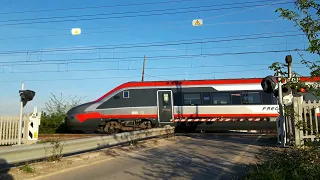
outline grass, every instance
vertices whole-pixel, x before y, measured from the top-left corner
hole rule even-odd
[[[26,163],[26,164],[18,168],[20,169],[20,170],[26,173],[34,173],[35,171],[30,165]]]
[[[283,149],[285,150],[265,149],[258,157],[260,163],[252,167],[245,178],[247,180],[282,180],[286,179],[295,180],[302,180],[306,179],[311,180],[315,180],[320,178],[320,147],[314,146],[302,149],[294,148]]]

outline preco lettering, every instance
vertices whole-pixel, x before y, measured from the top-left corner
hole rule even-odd
[[[262,111],[265,111],[263,110],[268,111],[272,111],[277,110],[275,111],[279,110],[279,107],[263,107]]]

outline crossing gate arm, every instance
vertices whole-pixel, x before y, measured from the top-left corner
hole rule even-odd
[[[271,120],[271,118],[204,118],[198,119],[184,118],[182,119],[171,119],[171,122],[241,122],[245,121],[254,122],[260,122],[264,121],[266,122],[277,121],[275,120]]]

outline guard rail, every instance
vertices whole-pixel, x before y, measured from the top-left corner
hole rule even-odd
[[[130,132],[120,133],[112,135],[93,137],[73,140],[59,141],[62,148],[61,155],[77,153],[104,148],[124,143],[130,142],[133,140],[138,140],[155,137],[168,134],[174,134],[174,127],[169,126],[167,127],[150,129],[148,130],[134,131]],[[44,159],[52,155],[51,151],[55,148],[56,144],[48,143],[42,143],[44,144],[22,145],[18,146],[2,147],[0,149],[0,165],[4,165],[4,163],[12,164],[15,163],[19,163],[36,160]]]

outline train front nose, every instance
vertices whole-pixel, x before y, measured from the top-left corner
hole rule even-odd
[[[81,114],[85,113],[85,109],[89,107],[92,103],[86,103],[72,108],[67,112],[65,120],[65,123],[68,129],[73,131],[80,130],[83,123],[76,117],[77,114]]]

